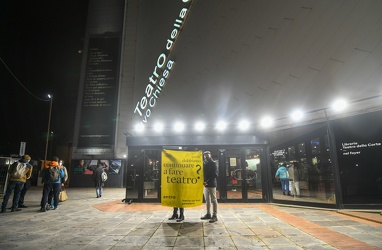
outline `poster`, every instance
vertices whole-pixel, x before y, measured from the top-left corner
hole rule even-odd
[[[176,207],[180,207],[185,208],[190,207],[201,206],[203,199],[203,188],[204,190],[203,181],[203,159],[201,151],[186,151],[164,150],[162,152],[161,194],[161,202],[163,206]]]

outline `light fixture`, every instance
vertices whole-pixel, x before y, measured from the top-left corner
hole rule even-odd
[[[203,131],[205,128],[205,124],[202,122],[197,122],[194,127],[196,131]]]
[[[269,117],[264,117],[260,122],[261,127],[266,128],[268,128],[272,126],[273,124],[273,119]]]
[[[164,128],[164,127],[163,123],[158,122],[154,124],[154,130],[157,132],[162,132]]]
[[[138,132],[143,132],[145,127],[144,126],[142,123],[139,123],[135,125],[135,130]]]
[[[250,124],[249,123],[248,121],[244,120],[243,120],[239,122],[238,127],[240,130],[246,130],[248,129]]]
[[[183,131],[185,127],[183,123],[179,122],[176,122],[174,125],[174,130],[177,132],[181,132]]]
[[[336,111],[341,111],[345,109],[347,105],[348,104],[346,100],[342,99],[339,99],[337,100],[333,103],[332,108]]]
[[[292,112],[291,117],[294,121],[299,121],[301,120],[303,116],[303,112],[299,110],[295,110],[297,111]]]
[[[224,129],[228,126],[227,125],[224,121],[219,121],[216,125],[216,129],[220,131],[226,130]]]

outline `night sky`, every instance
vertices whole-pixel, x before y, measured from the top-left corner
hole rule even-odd
[[[49,102],[47,94],[54,95],[50,131],[53,131],[48,151],[48,157],[55,153],[58,146],[67,146],[73,139],[74,121],[76,108],[82,56],[79,52],[83,47],[86,23],[88,0],[48,1],[19,1],[7,0],[0,3],[1,32],[0,39],[0,56],[23,86],[19,83],[0,61],[0,80],[1,86],[0,99],[1,103],[0,156],[8,156],[12,154],[18,154],[21,140],[26,142],[26,153],[31,155],[35,159],[44,159],[49,112]]]

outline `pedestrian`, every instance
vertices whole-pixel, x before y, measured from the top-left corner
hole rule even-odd
[[[179,222],[184,220],[184,208],[180,208],[174,207],[173,209],[173,213],[171,217],[170,216],[169,220],[173,220],[176,219],[178,223]],[[180,215],[178,217],[178,210],[180,211]]]
[[[203,153],[204,161],[204,196],[206,203],[206,205],[207,213],[200,219],[205,220],[209,219],[209,223],[210,221],[212,223],[217,221],[217,210],[218,204],[216,195],[217,179],[219,172],[218,168],[214,160],[212,159],[210,151],[206,151]],[[211,215],[211,202],[213,206],[213,212],[211,217]]]
[[[65,189],[65,185],[68,179],[68,173],[66,168],[63,164],[64,161],[63,160],[59,160],[59,168],[62,168],[64,172],[64,176],[65,177],[61,178],[61,185],[59,195],[61,191]],[[54,208],[54,192],[53,187],[49,193],[48,198],[48,203],[50,206],[50,208]],[[60,202],[59,200],[58,202]]]
[[[102,197],[103,188],[102,173],[105,172],[105,163],[103,163],[100,159],[99,161],[98,159],[96,168],[93,171],[92,178],[94,182],[96,190],[96,197],[98,198]]]
[[[59,166],[58,161],[59,163],[59,158],[55,155],[48,164],[43,169],[40,174],[44,183],[42,199],[41,200],[41,206],[40,211],[45,212],[50,209],[50,205],[52,205],[48,203],[48,197],[51,190],[53,190],[53,208],[54,210],[58,209],[59,197],[59,193],[61,189],[61,179],[64,178],[64,172],[63,168]]]
[[[6,211],[6,207],[12,191],[14,191],[11,212],[21,211],[21,208],[18,208],[19,201],[21,192],[27,179],[31,178],[33,166],[28,163],[32,158],[28,155],[23,155],[18,161],[13,163],[8,170],[9,180],[5,195],[2,204],[0,213],[4,213]]]
[[[282,193],[283,191],[283,195],[287,194],[290,195],[289,188],[289,177],[287,169],[285,163],[281,163],[281,164],[277,171],[276,170],[275,178],[279,177],[280,178]]]
[[[299,167],[297,162],[293,162],[288,168],[289,182],[289,190],[291,195],[296,195],[294,196],[300,197],[300,189],[299,185],[300,177],[300,172]]]

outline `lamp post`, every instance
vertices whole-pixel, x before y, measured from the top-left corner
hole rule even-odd
[[[48,96],[50,100],[50,107],[49,112],[48,125],[46,139],[45,157],[44,160],[44,166],[46,166],[47,156],[48,146],[50,134],[50,129],[51,117],[52,107],[53,97],[52,95],[48,95]]]

